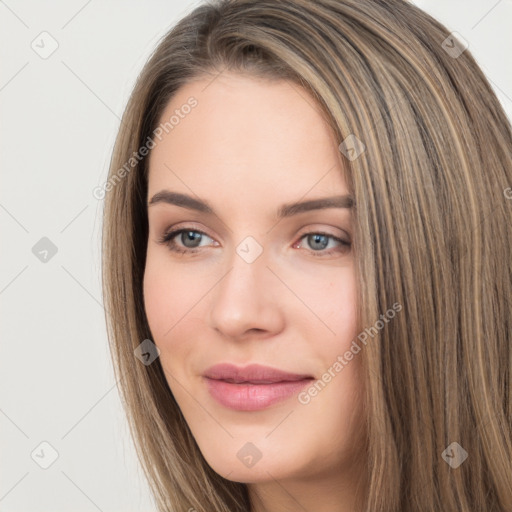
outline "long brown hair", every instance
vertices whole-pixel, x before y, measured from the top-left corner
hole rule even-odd
[[[505,191],[512,186],[512,129],[491,87],[471,55],[444,26],[417,7],[403,0],[215,0],[193,9],[163,38],[138,78],[122,119],[105,190],[103,245],[103,289],[111,351],[123,401],[139,457],[160,511],[239,512],[251,510],[246,485],[224,479],[207,465],[168,386],[158,358],[151,365],[143,365],[133,352],[151,334],[145,314],[142,287],[148,235],[147,204],[148,157],[142,156],[155,138],[160,116],[175,92],[188,81],[232,70],[256,77],[289,81],[313,94],[340,144],[355,135],[365,146],[358,158],[346,158],[347,178],[355,200],[354,249],[357,256],[359,318],[362,326],[372,325],[395,302],[403,306],[401,312],[372,338],[364,350],[368,452],[367,512],[422,511],[512,511],[512,201]]]

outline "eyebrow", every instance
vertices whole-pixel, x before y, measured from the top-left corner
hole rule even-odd
[[[286,204],[283,204],[278,210],[277,214],[278,218],[289,217],[301,213],[314,210],[332,208],[343,208],[350,209],[354,207],[355,203],[353,196],[346,194],[347,195],[334,196]],[[208,214],[215,214],[215,211],[207,201],[200,200],[186,194],[174,192],[167,190],[161,190],[152,197],[148,204],[148,207],[161,203],[174,205]]]

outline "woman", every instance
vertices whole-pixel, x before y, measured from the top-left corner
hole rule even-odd
[[[512,205],[507,192],[512,184],[512,131],[498,100],[465,45],[419,8],[404,1],[346,0],[219,0],[196,8],[167,34],[143,69],[128,104],[114,150],[104,212],[104,292],[112,354],[137,451],[161,511],[209,511],[501,511],[512,510],[512,390],[511,377],[512,257]]]

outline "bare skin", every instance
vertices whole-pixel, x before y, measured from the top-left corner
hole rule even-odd
[[[212,82],[211,76],[183,86],[168,105],[161,120],[167,120],[193,96],[198,104],[155,146],[150,155],[148,202],[163,189],[206,200],[216,213],[205,213],[161,201],[148,206],[149,236],[144,282],[145,307],[151,331],[170,387],[207,463],[224,478],[248,484],[253,512],[313,511],[318,512],[354,512],[356,497],[364,491],[363,391],[360,355],[356,355],[337,373],[331,367],[357,336],[355,258],[350,244],[352,232],[351,208],[333,207],[305,211],[279,219],[277,213],[282,204],[349,194],[341,172],[343,157],[315,102],[306,92],[284,81],[269,82],[225,72]],[[217,402],[210,394],[202,373],[212,365],[226,362],[244,366],[253,362],[290,372],[311,375],[315,383],[330,367],[331,379],[318,391],[304,391],[258,411],[236,411]],[[236,454],[250,442],[259,460],[250,467]],[[159,240],[171,229],[187,229],[173,238],[174,247],[188,252],[178,253]],[[253,256],[260,246],[262,252],[250,263],[236,251],[248,236],[255,240],[243,246]]]

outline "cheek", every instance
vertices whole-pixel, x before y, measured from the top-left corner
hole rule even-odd
[[[159,267],[153,260],[149,259],[148,260],[145,270],[143,285],[144,301],[144,306],[151,331],[154,337],[158,339],[172,326],[172,313],[174,310],[173,295],[168,293],[169,287],[168,277],[163,273],[159,271]]]
[[[183,332],[186,323],[183,318],[187,310],[185,307],[188,301],[187,289],[180,280],[180,276],[169,271],[164,262],[159,262],[155,259],[148,259],[145,271],[143,285],[145,311],[152,336],[152,340],[160,350],[160,362],[165,375],[173,393],[176,393],[173,376],[182,381],[181,373],[184,369],[182,364],[177,363],[187,357],[185,344],[176,343],[176,339],[185,340],[191,338]]]
[[[314,329],[318,336],[322,337],[323,352],[328,355],[344,349],[349,345],[358,332],[357,315],[357,292],[356,279],[353,266],[342,267],[323,273],[319,272],[312,278],[289,276],[290,287],[295,291],[297,296],[307,308],[302,307],[303,319],[299,322],[308,324],[308,329]]]
[[[161,351],[161,362],[165,370],[172,374],[180,374],[184,369],[184,361],[188,361],[188,357],[194,346],[193,340],[200,340],[200,331],[204,329],[204,300],[202,300],[212,284],[203,272],[187,272],[183,267],[171,261],[163,254],[149,250],[143,281],[144,306],[153,341]]]
[[[190,282],[176,266],[170,266],[168,261],[159,255],[152,255],[149,250],[143,281],[144,306],[150,329],[157,347],[169,343],[174,337],[178,328],[182,326],[187,312],[191,308],[195,298],[195,294]]]
[[[326,316],[332,325],[333,330],[338,333],[347,335],[349,333],[353,334],[357,327],[357,297],[356,280],[353,271],[348,269],[342,273],[339,280],[331,283],[326,293]]]

